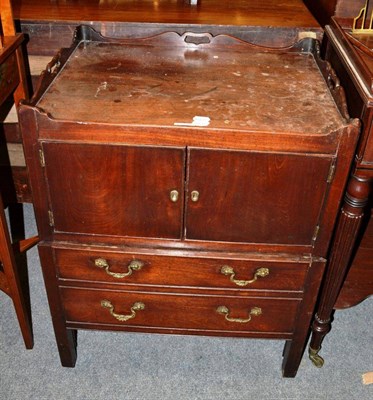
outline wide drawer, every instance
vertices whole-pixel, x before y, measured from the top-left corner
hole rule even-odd
[[[234,289],[253,289],[302,291],[310,260],[301,261],[288,258],[284,259],[269,260],[265,257],[249,258],[186,257],[135,253],[121,253],[93,250],[87,251],[55,248],[55,258],[60,278],[108,283],[119,283],[139,285],[180,286]]]
[[[293,329],[294,320],[300,300],[252,297],[209,296],[201,295],[180,295],[160,293],[116,291],[63,287],[60,289],[67,323],[80,323],[88,325],[109,325],[125,327],[162,328],[204,331],[221,331],[291,333]]]

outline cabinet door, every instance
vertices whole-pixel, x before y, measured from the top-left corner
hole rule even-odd
[[[327,181],[332,161],[332,157],[294,154],[229,151],[217,151],[192,148],[189,152],[188,183],[186,222],[186,237],[191,239],[259,243],[310,245],[321,213],[328,185]]]
[[[49,197],[54,219],[54,227],[56,231],[106,235],[170,238],[180,238],[182,230],[182,220],[185,153],[184,149],[124,146],[118,145],[53,143],[43,143],[45,167],[49,191]],[[180,194],[171,202],[170,193],[174,189]]]

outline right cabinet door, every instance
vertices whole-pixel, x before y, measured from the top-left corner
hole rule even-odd
[[[303,154],[211,150],[190,148],[189,156],[187,184],[186,237],[190,239],[239,242],[307,245],[311,244],[320,216],[327,191],[329,173],[333,160],[332,156],[322,156]]]

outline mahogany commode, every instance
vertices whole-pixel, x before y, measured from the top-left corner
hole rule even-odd
[[[262,4],[252,0],[244,0],[224,2],[217,0],[199,1],[197,6],[192,6],[188,0],[155,2],[146,0],[104,1],[81,0],[72,2],[52,2],[48,0],[12,0],[13,8],[17,26],[27,37],[27,51],[32,81],[35,83],[42,70],[59,48],[70,47],[72,34],[78,25],[86,24],[110,37],[145,37],[168,31],[182,32],[189,31],[209,32],[215,36],[220,33],[229,34],[257,44],[271,46],[282,46],[289,45],[305,35],[313,34],[320,39],[323,31],[301,0],[287,0],[280,3],[275,0],[268,0]],[[18,128],[17,117],[13,109],[6,118],[5,122],[2,126],[10,154],[11,176],[12,182],[7,186],[16,188],[17,202],[32,202],[28,178],[25,165],[22,147],[22,139]]]
[[[63,366],[74,366],[76,359],[76,329],[96,329],[285,339],[283,376],[295,376],[304,349],[326,260],[328,246],[358,136],[359,124],[348,117],[341,87],[333,71],[319,58],[317,41],[305,39],[291,47],[279,49],[262,48],[229,36],[170,32],[149,38],[120,40],[105,38],[87,27],[79,27],[72,48],[59,51],[42,76],[36,94],[30,103],[21,105],[19,114],[40,239],[39,252],[60,356]]]

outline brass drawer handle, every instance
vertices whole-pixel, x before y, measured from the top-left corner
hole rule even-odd
[[[131,314],[126,315],[114,313],[114,307],[110,301],[108,300],[102,300],[100,305],[104,308],[108,308],[111,315],[119,321],[124,322],[129,320],[135,318],[137,310],[138,311],[140,311],[145,309],[145,304],[141,302],[135,302],[132,306],[130,310]]]
[[[258,307],[254,307],[250,310],[249,315],[249,317],[245,319],[239,318],[233,318],[229,317],[229,309],[225,306],[219,306],[216,310],[216,312],[222,315],[224,315],[226,320],[230,322],[241,323],[247,323],[251,321],[253,315],[254,316],[258,316],[262,314],[262,309]]]
[[[227,265],[223,265],[220,271],[222,274],[227,276],[230,275],[230,281],[241,287],[246,286],[255,282],[258,278],[259,277],[265,277],[269,275],[269,269],[267,268],[258,268],[255,272],[254,277],[250,280],[240,280],[234,279],[236,274],[233,268]]]
[[[127,277],[131,275],[133,271],[137,271],[141,270],[144,265],[145,264],[141,261],[137,260],[133,260],[129,263],[128,267],[128,271],[124,273],[115,273],[110,271],[110,266],[105,258],[99,258],[94,260],[94,262],[95,266],[99,268],[103,268],[107,274],[115,278],[121,279]]]

